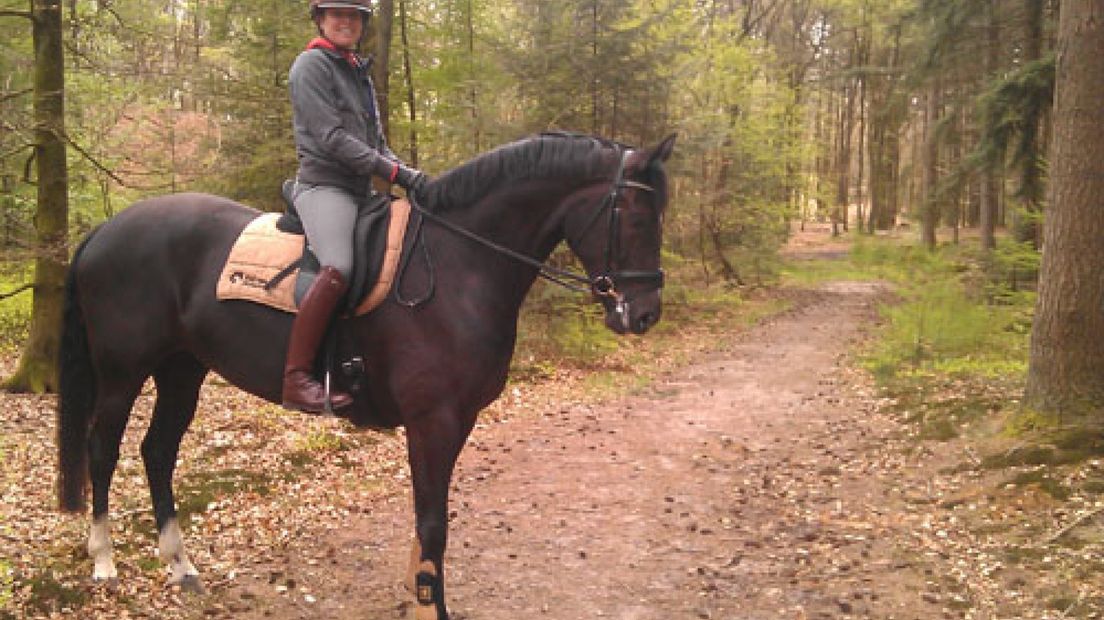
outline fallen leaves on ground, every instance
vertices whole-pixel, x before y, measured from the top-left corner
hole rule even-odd
[[[663,523],[682,535],[653,543],[668,552],[698,554],[689,574],[703,619],[711,617],[707,601],[755,593],[776,603],[780,618],[891,618],[889,602],[909,605],[916,618],[1104,618],[1104,464],[1099,459],[1049,468],[1043,473],[1073,491],[1058,498],[1030,476],[1038,466],[983,470],[976,445],[967,439],[925,441],[918,426],[904,423],[893,407],[850,362],[831,369],[812,401],[843,408],[844,414],[806,420],[799,434],[784,426],[759,429],[761,442],[784,449],[750,447],[728,435],[714,438],[725,462],[706,449],[690,456],[701,469],[728,480],[716,493],[719,513],[704,514],[672,493],[665,502]],[[112,491],[113,530],[120,581],[118,588],[92,587],[86,551],[87,518],[57,514],[54,490],[54,398],[5,394],[0,409],[0,618],[229,618],[252,607],[250,596],[288,597],[307,618],[321,596],[273,561],[292,554],[296,563],[333,571],[332,547],[303,543],[339,535],[344,520],[386,504],[409,504],[403,433],[355,432],[341,421],[293,414],[239,392],[216,377],[205,384],[199,414],[182,446],[176,488],[184,519],[187,547],[210,593],[199,597],[166,588],[138,447],[148,422],[154,395],[151,387],[142,394],[130,421]],[[551,415],[583,435],[601,437],[602,422],[590,411],[595,402],[647,384],[674,359],[690,359],[717,348],[721,330],[689,327],[655,346],[636,341],[607,364],[621,371],[595,384],[596,369],[559,369],[530,382],[514,382],[479,422],[508,434],[513,419]],[[244,578],[267,585],[265,592],[230,598],[219,596]],[[510,447],[503,440],[495,446],[477,442],[468,449],[489,455]],[[696,379],[676,377],[659,389],[692,389]],[[495,475],[495,463],[468,472],[473,479]],[[577,561],[591,561],[586,548],[564,549]],[[504,520],[496,526],[505,536],[516,528]],[[700,541],[739,541],[737,548]],[[814,606],[804,599],[812,591],[819,597]]]

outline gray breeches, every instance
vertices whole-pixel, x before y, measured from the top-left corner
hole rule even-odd
[[[328,186],[299,183],[295,192],[294,203],[304,227],[308,243],[321,265],[336,268],[347,280],[352,277],[354,255],[354,232],[359,202],[353,195],[339,188]]]

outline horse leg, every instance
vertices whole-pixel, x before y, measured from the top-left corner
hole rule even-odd
[[[158,394],[151,423],[142,443],[141,450],[152,500],[156,523],[159,533],[159,556],[172,570],[167,584],[180,586],[185,591],[202,593],[203,589],[197,570],[190,561],[183,544],[183,535],[177,519],[175,500],[172,490],[172,480],[181,441],[194,417],[200,389],[207,370],[191,355],[181,354],[164,361],[153,374]]]
[[[93,498],[93,518],[87,545],[89,555],[93,562],[93,582],[114,585],[118,583],[118,575],[113,559],[113,546],[110,534],[109,503],[109,491],[119,456],[119,448],[133,404],[145,379],[111,385],[101,383],[97,388],[97,395],[88,442],[89,466]]]
[[[416,531],[409,572],[406,584],[414,594],[414,620],[449,620],[444,595],[443,559],[447,541],[448,492],[454,465],[472,425],[462,425],[450,413],[426,416],[407,426],[408,436],[408,457],[413,479],[416,521]]]

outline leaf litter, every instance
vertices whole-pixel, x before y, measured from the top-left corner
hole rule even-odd
[[[687,329],[657,352],[641,345],[616,364],[634,389],[584,389],[595,369],[554,369],[546,376],[515,383],[481,418],[454,477],[449,575],[453,614],[467,620],[522,617],[575,618],[1104,618],[1104,463],[1098,460],[1048,467],[982,468],[978,445],[967,439],[926,440],[845,353],[870,325],[875,294],[866,288],[842,289],[789,293],[792,309],[743,334]],[[290,414],[228,386],[216,377],[206,382],[196,422],[183,442],[176,480],[189,551],[209,593],[190,595],[166,587],[138,447],[152,408],[152,387],[141,394],[128,428],[112,492],[113,534],[120,580],[116,588],[92,587],[85,545],[87,521],[54,511],[54,398],[4,394],[1,421],[0,569],[7,568],[10,598],[0,595],[0,618],[302,618],[402,617],[406,610],[398,581],[412,525],[403,433],[355,432],[339,421]],[[665,360],[679,354],[695,361],[683,369],[666,368]],[[1056,494],[1044,478],[1069,491]]]

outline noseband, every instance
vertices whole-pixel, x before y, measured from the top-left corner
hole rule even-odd
[[[633,270],[615,270],[615,259],[620,249],[620,221],[621,209],[619,202],[623,189],[630,188],[652,193],[656,190],[649,185],[624,178],[625,166],[632,151],[624,150],[621,154],[618,167],[609,191],[580,236],[586,235],[604,211],[609,210],[609,227],[607,243],[605,250],[605,273],[590,277],[573,271],[555,267],[496,243],[429,211],[415,201],[412,196],[408,198],[412,206],[424,219],[428,219],[451,231],[525,264],[537,268],[539,276],[570,290],[584,293],[588,292],[600,298],[608,298],[614,302],[619,313],[627,319],[627,303],[617,287],[628,282],[639,282],[652,283],[655,289],[661,289],[664,284],[664,272],[659,269],[653,271]],[[400,303],[409,306],[419,305],[432,297],[432,281],[429,290],[423,297],[410,301],[399,298]]]

